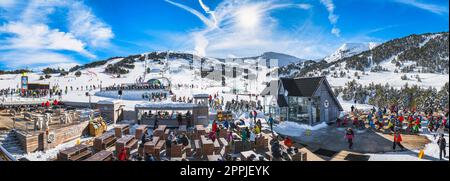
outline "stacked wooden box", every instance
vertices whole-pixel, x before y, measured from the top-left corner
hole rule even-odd
[[[256,156],[254,157],[257,158],[258,154],[257,154],[253,151],[245,151],[240,153],[241,159],[241,161],[248,161],[249,157],[252,155]]]
[[[166,125],[159,125],[158,128],[157,128],[153,131],[153,135],[158,137],[163,138],[164,133],[167,127]]]
[[[214,153],[214,142],[213,144],[212,140],[207,139],[204,135],[200,135],[201,139],[199,140],[201,140],[202,154],[205,156],[209,155],[213,155]]]
[[[116,125],[115,129],[114,127],[115,133],[116,138],[121,138],[122,136],[130,133],[130,130],[129,125],[125,124],[120,124],[122,125]]]
[[[194,156],[197,158],[200,158],[202,155],[201,141],[197,139],[198,140],[194,140],[195,154]]]
[[[155,148],[160,138],[158,137],[153,137],[153,140],[151,141],[146,142],[144,145],[144,152],[148,154],[156,156],[157,155],[159,155],[159,151],[158,153],[155,153]]]
[[[228,133],[228,130],[226,129],[220,129],[219,133],[219,137],[222,138],[226,138]]]
[[[226,154],[230,153],[231,149],[229,148],[231,148],[226,139],[224,138],[219,138],[218,141],[219,139],[219,144],[220,144],[222,148],[221,152],[222,152],[221,154],[222,156]]]
[[[213,141],[214,147],[214,154],[219,154],[221,150],[221,147],[219,142],[218,139],[215,139],[214,143]]]
[[[164,132],[163,137],[163,139],[167,140],[170,134],[170,129],[166,129]]]
[[[196,125],[195,128],[195,133],[193,139],[200,139],[201,134],[202,135],[206,135],[206,128],[202,125]]]
[[[88,148],[88,146],[83,144],[80,144],[73,147],[68,148],[59,152],[58,156],[57,154],[57,159],[61,161],[80,161],[85,159],[91,156],[92,154],[92,153]]]
[[[267,138],[264,136],[258,136],[256,139],[256,148],[259,149],[264,149],[268,148],[268,138]]]
[[[159,160],[160,158],[160,153],[163,148],[164,150],[165,144],[165,140],[159,140],[156,145],[154,150],[155,154],[154,156]]]
[[[181,152],[186,153],[186,157],[191,157],[192,155],[192,148],[191,141],[189,141],[188,145],[183,147],[183,151]]]
[[[112,161],[113,155],[113,153],[109,151],[103,150],[97,153],[85,160],[83,161]]]
[[[182,157],[182,145],[180,144],[172,144],[171,146],[171,150],[166,150],[169,151],[171,152],[171,157]]]
[[[107,149],[108,148],[114,145],[116,141],[115,133],[111,132],[107,132],[100,136],[95,138],[94,141],[93,145],[94,149],[96,152]]]
[[[147,126],[145,125],[141,125],[137,127],[135,133],[135,138],[139,140],[140,139],[142,138],[142,134],[143,136],[147,130]]]
[[[244,149],[244,144],[241,139],[235,139],[234,142],[234,152],[237,153],[242,152]]]
[[[122,150],[122,148],[125,148],[127,155],[130,155],[130,152],[138,147],[137,146],[138,141],[133,137],[135,136],[129,135],[124,135],[124,136],[116,141],[116,147],[117,157]]]

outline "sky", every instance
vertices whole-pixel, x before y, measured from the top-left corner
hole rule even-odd
[[[269,51],[284,53],[307,59],[319,59],[331,54],[344,43],[357,43],[382,42],[414,34],[449,31],[449,0],[0,0],[0,69],[34,68],[39,67],[66,67],[119,56],[125,56],[156,51],[175,51],[192,53],[202,56],[225,58],[256,56]]]

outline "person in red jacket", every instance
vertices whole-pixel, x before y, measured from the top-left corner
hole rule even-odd
[[[45,102],[42,102],[41,105],[43,107],[45,107]]]
[[[217,123],[215,119],[212,124],[212,132],[215,132],[213,133],[217,132]]]
[[[291,148],[293,145],[293,143],[290,137],[286,137],[284,141],[284,145],[288,147],[289,148]]]
[[[48,109],[50,106],[50,102],[48,100],[45,105]]]
[[[120,152],[118,156],[119,161],[127,161],[127,155],[125,147],[123,147]]]
[[[396,131],[395,133],[394,131],[394,139],[393,146],[393,150],[396,150],[396,145],[398,145],[400,147],[402,151],[404,150],[404,146],[401,144],[402,140],[402,136],[401,136],[400,132]]]
[[[53,105],[57,106],[59,103],[56,99],[53,101]]]

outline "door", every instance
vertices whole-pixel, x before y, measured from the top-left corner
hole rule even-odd
[[[324,118],[326,123],[327,122],[328,124],[329,120],[329,109],[327,108],[325,108],[324,115],[325,113]]]

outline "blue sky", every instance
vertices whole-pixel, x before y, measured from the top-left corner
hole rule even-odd
[[[183,51],[211,57],[241,57],[258,55],[268,51],[272,51],[290,54],[301,58],[314,59],[326,57],[344,43],[358,43],[381,42],[413,34],[448,31],[449,18],[449,0],[150,0],[5,0],[0,0],[0,69],[48,66],[63,66],[84,63],[116,56],[124,56],[154,51]]]

